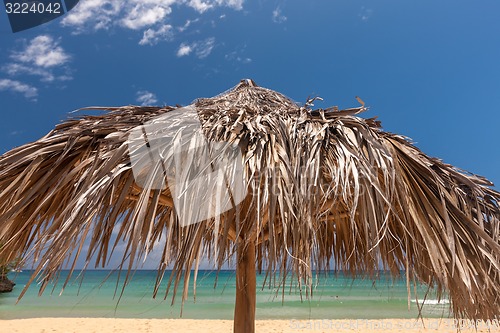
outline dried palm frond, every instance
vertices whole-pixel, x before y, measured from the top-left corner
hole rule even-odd
[[[205,137],[210,142],[228,142],[241,148],[246,190],[245,200],[234,208],[201,222],[187,225],[180,223],[170,187],[139,186],[134,177],[128,146],[130,133],[139,126],[176,109],[172,107],[132,107],[102,108],[109,112],[99,116],[87,116],[63,122],[43,138],[12,150],[0,157],[0,239],[4,244],[0,254],[0,259],[7,261],[20,255],[33,256],[37,264],[33,277],[42,275],[41,292],[70,257],[73,270],[78,256],[85,256],[88,264],[94,257],[96,266],[106,266],[118,239],[125,239],[127,246],[123,254],[124,269],[130,270],[155,247],[164,247],[157,284],[170,264],[174,271],[169,280],[175,294],[184,276],[182,300],[186,300],[189,275],[181,273],[197,267],[201,257],[207,256],[213,259],[219,269],[234,253],[236,244],[255,247],[256,265],[271,276],[292,272],[309,296],[314,271],[332,269],[373,277],[382,266],[397,277],[404,268],[408,282],[415,281],[436,287],[439,294],[448,291],[454,316],[473,319],[491,319],[500,317],[500,195],[486,179],[463,171],[424,154],[403,136],[383,132],[378,121],[355,116],[365,110],[364,106],[340,111],[336,108],[312,110],[308,105],[302,107],[277,92],[256,86],[250,81],[243,81],[238,86],[216,97],[200,99],[194,102]]]

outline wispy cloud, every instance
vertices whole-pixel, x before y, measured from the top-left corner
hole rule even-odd
[[[177,56],[180,57],[186,56],[190,54],[192,51],[193,50],[191,46],[185,43],[182,43],[179,47],[178,51],[177,52]]]
[[[143,37],[139,42],[140,45],[154,45],[163,40],[167,41],[172,39],[173,37],[172,26],[170,25],[163,25],[157,29],[150,28],[144,31],[143,36]]]
[[[138,44],[143,45],[148,45],[150,40],[156,43],[162,39],[168,39],[172,37],[171,34],[165,34],[162,28],[168,25],[167,20],[172,13],[174,8],[182,6],[187,6],[194,9],[199,13],[203,13],[210,9],[218,7],[227,7],[236,10],[242,10],[244,0],[134,0],[125,1],[119,0],[81,0],[78,5],[63,18],[62,25],[73,28],[75,33],[80,33],[88,31],[106,30],[113,27],[117,27],[134,30],[143,30],[143,37]],[[151,35],[155,36],[150,38]]]
[[[210,1],[194,0],[190,0],[188,3],[188,5],[198,11],[198,12],[202,13],[209,9],[213,7],[213,5]]]
[[[74,28],[76,33],[89,29],[98,30],[110,28],[114,23],[118,22],[118,18],[123,9],[124,2],[121,0],[80,0],[78,5],[67,14],[64,17],[61,23],[64,26],[69,26]]]
[[[199,18],[196,19],[192,20],[190,20],[188,19],[184,25],[177,28],[177,29],[179,32],[183,32],[189,28],[192,24],[198,22],[199,20]]]
[[[177,56],[180,57],[187,56],[194,52],[199,59],[206,58],[212,51],[215,45],[215,37],[211,37],[204,40],[192,42],[193,43],[182,43],[179,47],[177,51]]]
[[[26,98],[30,99],[35,100],[38,95],[38,90],[37,88],[21,82],[16,80],[6,79],[0,79],[0,91],[10,91],[15,93],[19,93],[23,94]]]
[[[36,77],[36,80],[46,83],[58,82],[71,80],[71,70],[68,65],[71,60],[71,56],[62,48],[60,39],[56,39],[49,35],[41,35],[29,40],[22,40],[18,41],[23,45],[19,49],[11,51],[9,57],[11,61],[1,66],[0,70],[9,76],[9,78],[0,79],[0,90],[5,91],[9,91],[22,94],[29,99],[35,100],[38,95],[38,89],[34,86],[32,77]],[[25,80],[29,80],[30,84],[24,83]]]
[[[240,10],[243,8],[243,4],[244,0],[204,0],[206,1],[200,0],[191,0],[186,4],[201,13],[202,13],[209,9],[211,9],[217,6],[226,6],[232,8],[236,10]]]
[[[173,1],[140,0],[129,0],[127,1],[129,8],[120,23],[127,28],[134,30],[140,29],[151,26],[163,21],[167,15],[169,15],[172,11],[171,6]]]
[[[223,5],[229,7],[230,7],[236,10],[240,10],[243,8],[243,4],[245,0],[214,0],[216,1],[213,1],[219,5]]]
[[[273,11],[272,16],[272,18],[275,23],[283,23],[287,21],[287,17],[283,15],[280,7],[278,7]]]
[[[361,11],[358,15],[362,21],[367,21],[373,14],[373,10],[365,7],[363,7],[365,6],[361,7]]]
[[[207,57],[212,51],[215,45],[215,38],[211,37],[212,38],[208,38],[203,41],[197,42],[195,45],[195,50],[197,57],[201,59]]]
[[[18,62],[25,63],[36,66],[36,67],[47,68],[63,65],[69,61],[70,57],[59,44],[60,44],[60,40],[54,40],[50,35],[40,35],[31,40],[22,51],[15,51],[11,54],[10,58]]]
[[[229,61],[232,61],[238,63],[244,64],[248,64],[252,62],[252,59],[249,57],[243,55],[244,52],[242,51],[234,51],[225,55],[225,59]],[[245,45],[244,50],[246,47]]]
[[[15,131],[11,131],[9,134],[9,135],[14,136],[20,135],[24,133],[24,131],[20,130],[14,130]]]
[[[23,75],[39,76],[42,82],[66,81],[67,81],[72,79],[71,75],[64,74],[58,75],[54,74],[53,70],[37,67],[32,66],[20,63],[8,63],[2,67],[3,71],[9,75],[13,77]]]
[[[148,91],[138,91],[136,100],[141,104],[139,105],[152,105],[158,102],[158,100],[155,94]]]

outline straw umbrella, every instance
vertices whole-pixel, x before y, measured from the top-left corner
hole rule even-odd
[[[85,256],[87,264],[106,265],[116,244],[114,233],[127,244],[120,267],[130,272],[155,246],[163,249],[154,296],[166,270],[171,267],[167,293],[171,290],[173,302],[180,287],[183,303],[188,296],[189,270],[195,269],[195,280],[200,258],[207,256],[219,270],[228,260],[235,259],[236,279],[235,332],[254,332],[256,269],[281,280],[294,279],[305,296],[310,296],[315,272],[332,269],[374,278],[380,268],[388,269],[395,277],[405,270],[409,296],[411,283],[424,283],[435,287],[440,297],[446,290],[455,318],[494,319],[500,316],[500,195],[485,178],[465,172],[423,153],[405,137],[383,131],[378,120],[358,118],[365,106],[340,111],[336,107],[312,110],[312,100],[301,106],[279,93],[257,86],[252,80],[244,80],[236,87],[214,98],[201,98],[186,108],[130,106],[104,109],[107,113],[67,120],[41,139],[9,151],[0,158],[0,239],[5,245],[0,254],[0,260],[7,261],[21,254],[36,261],[36,268],[30,283],[39,275],[42,291],[66,263],[73,271],[78,256]],[[189,182],[202,176],[209,177],[208,189]],[[189,131],[199,134],[186,136]]]

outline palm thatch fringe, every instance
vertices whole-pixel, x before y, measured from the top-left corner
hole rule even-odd
[[[127,144],[128,136],[134,128],[177,108],[129,106],[103,109],[109,113],[66,120],[43,138],[12,150],[0,157],[0,240],[4,245],[0,254],[0,262],[7,262],[21,255],[36,259],[36,269],[30,284],[38,275],[42,282],[40,293],[67,263],[73,271],[78,256],[85,256],[88,265],[95,258],[95,266],[106,266],[119,239],[127,241],[121,268],[129,271],[155,247],[163,246],[162,259],[158,267],[158,285],[167,267],[174,268],[168,283],[174,298],[178,289],[182,287],[182,302],[187,299],[189,275],[182,272],[198,267],[200,257],[207,256],[220,268],[235,252],[235,245],[255,246],[256,266],[270,276],[294,276],[307,296],[312,293],[313,271],[333,269],[374,277],[381,266],[399,277],[400,269],[406,270],[408,284],[415,281],[435,286],[440,296],[447,290],[455,318],[491,319],[500,317],[500,195],[485,178],[465,172],[424,154],[403,136],[384,132],[377,120],[357,117],[366,107],[339,110],[334,108],[312,110],[309,104],[301,106],[277,92],[256,86],[252,81],[243,81],[238,86],[216,97],[199,99],[194,102],[207,140],[236,144],[241,148],[248,196],[242,204],[214,218],[185,226],[179,223],[169,188],[159,189],[138,186],[134,179]]]

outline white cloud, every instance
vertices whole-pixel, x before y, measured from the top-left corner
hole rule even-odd
[[[180,57],[186,56],[190,54],[192,52],[192,48],[191,46],[184,43],[182,43],[179,48],[177,52],[177,56]]]
[[[210,1],[194,0],[190,0],[188,3],[188,5],[196,10],[201,13],[202,13],[209,9],[213,7],[213,5]]]
[[[139,42],[140,45],[154,45],[156,44],[162,40],[171,40],[173,37],[172,26],[170,25],[163,25],[157,29],[154,29],[150,28],[144,31],[143,36],[143,37]]]
[[[190,20],[188,19],[184,25],[180,27],[177,28],[179,32],[183,32],[188,29],[191,25],[191,24],[195,23],[199,21],[199,18],[198,18],[194,20]]]
[[[81,32],[90,26],[94,30],[108,29],[113,23],[118,21],[118,17],[122,13],[124,2],[121,0],[81,0],[75,8],[70,11],[67,15],[66,14],[61,22],[63,26],[70,26],[75,28],[77,32]]]
[[[20,50],[11,52],[10,56],[11,62],[6,64],[1,67],[2,71],[6,73],[11,77],[15,77],[23,75],[38,76],[42,82],[66,81],[72,79],[70,74],[71,70],[67,65],[71,58],[60,45],[60,39],[55,39],[48,35],[41,35],[34,38],[30,41],[24,41],[24,47]]]
[[[181,44],[177,52],[177,56],[180,57],[186,56],[194,52],[199,59],[206,58],[212,51],[215,45],[215,37],[211,37],[201,41],[197,41],[190,44],[184,43]]]
[[[202,13],[209,9],[213,8],[217,6],[223,6],[232,8],[236,10],[240,10],[243,8],[243,4],[244,0],[204,0],[206,1],[200,0],[191,0],[188,2],[188,6],[189,6],[201,13]]]
[[[215,2],[220,6],[226,6],[232,8],[236,10],[241,10],[243,7],[244,0],[216,0]]]
[[[80,33],[90,29],[95,31],[109,29],[116,26],[134,30],[145,29],[144,34],[148,35],[166,25],[166,21],[173,10],[174,6],[187,6],[192,8],[201,13],[217,7],[227,7],[236,10],[242,10],[244,0],[130,0],[126,1],[120,0],[81,0],[78,5],[65,16],[62,21],[62,25],[74,28],[74,33]],[[146,35],[146,39],[141,39],[140,45],[146,45],[148,38]]]
[[[21,82],[16,80],[6,79],[0,79],[0,91],[11,91],[16,93],[20,93],[22,94],[27,98],[36,100],[36,98],[38,94],[38,90],[37,88]]]
[[[11,57],[14,61],[29,64],[37,67],[46,68],[63,65],[69,61],[70,57],[59,44],[60,44],[60,40],[54,40],[50,35],[40,35],[31,40],[31,42],[27,45],[25,49],[19,52],[13,52]]]
[[[155,94],[148,91],[139,91],[138,93],[137,91],[137,96],[136,100],[142,105],[150,105],[154,104],[158,102],[157,98]]]
[[[287,17],[283,15],[282,14],[280,7],[278,7],[273,11],[272,16],[272,18],[275,23],[283,23],[287,21]]]
[[[135,30],[151,26],[161,22],[172,12],[171,6],[176,0],[165,0],[161,1],[151,0],[128,0],[128,6],[130,6],[121,22],[127,28]]]
[[[44,82],[52,82],[56,80],[56,76],[49,70],[43,68],[39,68],[18,63],[9,63],[2,67],[2,68],[8,75],[13,76],[17,76],[25,74],[36,76],[40,76],[40,80]],[[64,75],[63,78],[67,78]]]

